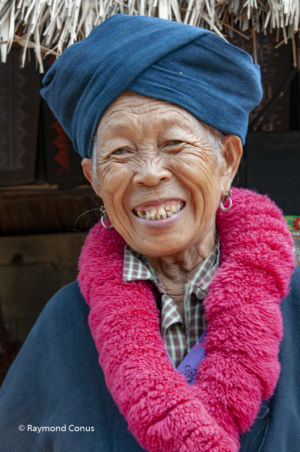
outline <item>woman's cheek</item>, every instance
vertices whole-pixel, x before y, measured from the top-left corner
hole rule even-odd
[[[111,197],[117,193],[123,187],[121,186],[126,186],[130,177],[128,169],[124,167],[120,164],[115,164],[108,167],[104,168],[99,178],[100,192],[100,197]]]

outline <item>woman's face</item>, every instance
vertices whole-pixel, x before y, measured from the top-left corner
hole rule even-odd
[[[215,235],[215,216],[221,197],[229,189],[241,155],[241,147],[239,138],[231,136],[224,138],[224,148],[219,158],[210,141],[207,129],[192,115],[182,108],[173,104],[132,93],[124,93],[109,108],[102,117],[97,130],[95,145],[97,153],[96,176],[93,180],[93,186],[103,200],[110,220],[114,227],[131,247],[146,256],[156,257],[170,255],[202,242]]]

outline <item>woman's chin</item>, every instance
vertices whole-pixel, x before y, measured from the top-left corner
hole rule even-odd
[[[157,258],[165,256],[169,256],[178,253],[186,248],[189,240],[185,240],[183,236],[179,237],[175,234],[162,235],[153,237],[148,237],[143,240],[136,240],[130,246],[141,254],[147,257],[152,257]]]
[[[194,219],[189,218],[188,212],[184,208],[175,214],[167,218],[154,219],[137,217],[131,218],[131,225],[134,227],[128,237],[129,228],[127,229],[126,234],[122,234],[123,231],[119,231],[125,240],[130,246],[141,254],[151,257],[159,257],[171,255],[185,249],[192,240],[193,242],[193,237],[191,237],[195,231],[191,230],[187,225],[192,224]]]

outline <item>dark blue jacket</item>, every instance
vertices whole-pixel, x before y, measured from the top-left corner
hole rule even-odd
[[[97,360],[97,354],[87,322],[88,308],[79,291],[77,283],[72,283],[61,290],[49,301],[32,330],[3,383],[0,393],[0,452],[41,452],[45,451],[66,452],[137,452],[142,450],[127,428],[127,424],[107,391],[103,375]],[[285,329],[285,333],[281,348],[281,356],[282,370],[275,394],[268,402],[264,403],[252,429],[241,437],[241,452],[300,452],[300,267],[295,271],[292,281],[290,294],[283,300],[282,307]],[[28,431],[31,427],[59,428],[63,431]]]

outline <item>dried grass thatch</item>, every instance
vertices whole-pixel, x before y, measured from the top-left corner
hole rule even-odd
[[[50,54],[57,56],[67,47],[76,41],[85,38],[94,27],[110,16],[119,12],[123,12],[132,15],[136,14],[154,16],[181,21],[188,24],[209,28],[219,34],[231,35],[234,31],[249,39],[244,33],[250,30],[254,41],[256,32],[264,31],[268,32],[274,29],[282,30],[282,39],[284,43],[290,38],[294,39],[295,33],[299,31],[300,23],[300,0],[0,0],[0,47],[2,63],[6,61],[7,54],[14,43],[23,47],[21,65],[25,64],[28,49],[33,47],[41,71],[43,71],[43,58]]]

